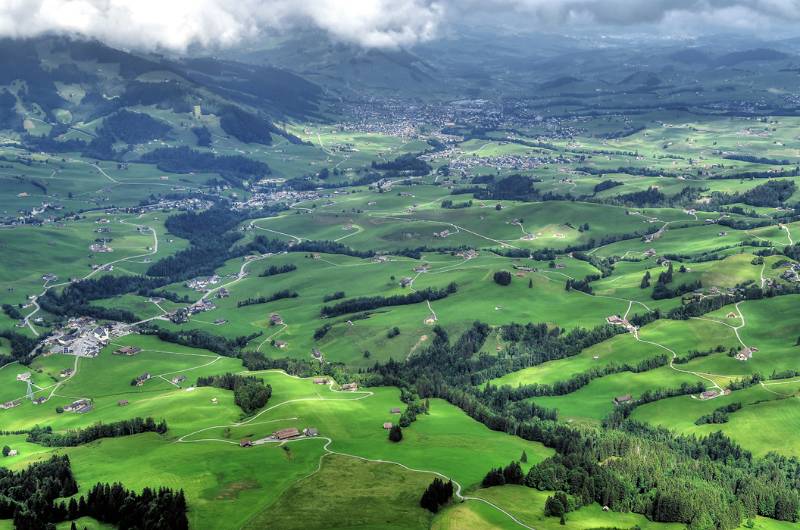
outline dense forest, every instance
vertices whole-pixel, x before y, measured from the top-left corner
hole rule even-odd
[[[385,162],[372,162],[372,168],[379,170],[399,172],[407,172],[413,175],[419,176],[426,175],[432,170],[431,166],[426,162],[418,158],[418,156],[412,153],[408,153],[397,157],[393,160]]]
[[[271,132],[277,132],[275,126],[268,120],[247,112],[235,106],[226,106],[218,112],[220,120],[220,126],[226,133],[234,137],[244,143],[257,143],[266,145],[270,145],[272,142]]]
[[[154,119],[149,114],[121,110],[103,119],[103,125],[95,132],[98,136],[110,138],[115,142],[121,142],[129,144],[135,144],[144,143],[156,139],[162,139],[170,132],[171,128],[167,123]]]
[[[730,194],[715,192],[712,195],[713,203],[720,204],[743,203],[751,206],[768,207],[777,207],[781,206],[793,195],[796,190],[796,183],[792,180],[771,180],[742,192]]]
[[[218,156],[211,153],[197,151],[186,146],[172,148],[168,147],[159,148],[144,154],[141,158],[142,162],[155,164],[162,171],[177,173],[217,173],[233,185],[240,186],[244,180],[263,177],[268,175],[272,172],[267,164],[239,155],[222,155]]]

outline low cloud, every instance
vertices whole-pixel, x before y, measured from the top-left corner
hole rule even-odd
[[[77,35],[94,38],[113,45],[147,49],[164,49],[181,52],[194,45],[210,48],[231,46],[274,31],[284,32],[299,28],[315,28],[334,38],[369,47],[390,47],[407,46],[433,38],[443,16],[444,8],[439,2],[426,0],[0,0],[0,37],[31,37],[49,33]]]
[[[569,31],[571,27],[622,27],[657,24],[665,31],[687,29],[759,29],[773,25],[784,25],[800,21],[800,0],[0,0],[0,37],[31,37],[49,33],[79,35],[97,39],[116,46],[145,49],[161,49],[181,52],[192,46],[209,48],[234,46],[271,33],[311,28],[320,31],[324,36],[366,47],[388,48],[409,46],[435,38],[445,26],[457,26],[465,17],[472,21],[491,20],[524,30]]]

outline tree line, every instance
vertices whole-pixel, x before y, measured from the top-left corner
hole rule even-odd
[[[338,316],[351,313],[371,310],[384,307],[414,304],[429,301],[433,301],[443,299],[457,291],[457,285],[452,281],[445,289],[428,288],[403,295],[395,295],[387,297],[379,296],[353,298],[333,305],[324,305],[320,311],[321,316],[325,318]]]
[[[276,292],[268,296],[262,296],[255,298],[249,298],[237,301],[237,307],[239,308],[251,305],[263,304],[283,299],[296,298],[300,295],[295,291],[285,289]]]
[[[272,265],[263,271],[259,276],[264,277],[268,277],[286,273],[291,272],[297,269],[297,266],[293,264],[286,264],[281,266]]]
[[[131,419],[108,423],[98,423],[82,429],[71,430],[61,433],[54,432],[51,426],[35,426],[29,430],[25,441],[49,447],[73,447],[94,441],[103,438],[111,438],[127,436],[149,432],[160,434],[165,434],[168,428],[165,419],[157,423],[152,417],[143,418],[136,417]]]

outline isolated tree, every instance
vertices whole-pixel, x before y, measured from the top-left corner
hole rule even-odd
[[[642,279],[640,284],[640,288],[643,289],[648,288],[650,285],[650,280],[651,276],[649,271],[646,271]]]
[[[503,286],[506,286],[510,284],[512,279],[511,273],[507,271],[499,271],[494,273],[493,278],[496,284]]]
[[[526,463],[528,462],[528,458],[525,450],[523,450],[523,451],[520,458],[520,462],[522,463]]]
[[[532,278],[530,278],[528,284],[528,288],[533,288],[533,285]]]
[[[401,441],[403,439],[402,428],[398,425],[393,425],[389,431],[389,435],[388,436],[389,440],[396,443]]]
[[[6,458],[9,454],[11,450],[11,448],[7,445],[5,445],[2,450],[2,455]]]

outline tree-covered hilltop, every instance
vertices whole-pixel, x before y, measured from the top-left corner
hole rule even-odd
[[[234,401],[242,410],[246,414],[251,414],[266,404],[272,393],[272,386],[264,383],[263,379],[252,376],[245,376],[228,373],[222,375],[197,378],[197,387],[210,386],[234,391]]]

